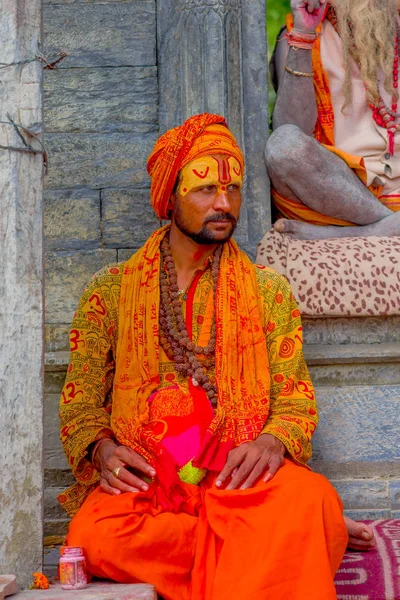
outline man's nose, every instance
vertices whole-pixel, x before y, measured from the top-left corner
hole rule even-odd
[[[223,190],[219,190],[215,199],[214,205],[214,209],[217,210],[222,211],[226,211],[226,212],[230,211],[231,206],[231,202],[228,194],[227,191]]]

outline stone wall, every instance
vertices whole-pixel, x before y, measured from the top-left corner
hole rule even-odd
[[[356,519],[400,518],[399,431],[400,379],[400,317],[372,317],[368,318],[321,318],[304,320],[305,355],[316,391],[320,415],[319,425],[313,440],[314,453],[311,466],[328,477],[341,495],[347,514]]]
[[[70,55],[53,71],[46,70],[44,79],[45,141],[49,156],[49,172],[45,184],[45,236],[46,312],[45,437],[45,536],[65,532],[65,515],[58,505],[55,495],[72,480],[59,440],[58,405],[68,357],[68,330],[82,290],[94,273],[107,264],[127,259],[159,224],[149,205],[149,180],[145,169],[146,159],[158,134],[158,89],[156,47],[156,0],[43,0],[44,54],[52,57],[63,49]]]

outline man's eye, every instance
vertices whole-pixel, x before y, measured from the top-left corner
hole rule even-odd
[[[240,188],[239,184],[231,184],[228,186],[228,190],[231,191],[235,191],[240,189]]]
[[[217,188],[213,185],[209,185],[202,188],[202,192],[203,191],[207,193],[211,193],[215,191],[216,189]]]

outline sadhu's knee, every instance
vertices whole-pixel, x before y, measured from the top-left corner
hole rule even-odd
[[[270,136],[265,147],[265,159],[268,170],[271,176],[280,176],[284,175],[301,163],[308,152],[308,146],[314,141],[295,125],[291,124],[285,124],[276,129]]]

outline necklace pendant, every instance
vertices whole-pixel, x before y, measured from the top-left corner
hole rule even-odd
[[[195,377],[192,377],[192,384],[196,387],[200,386],[199,385],[199,383]]]

